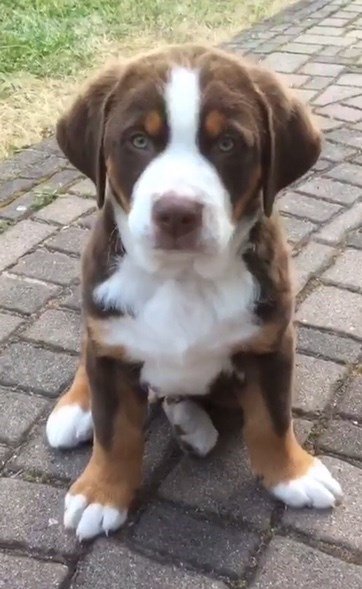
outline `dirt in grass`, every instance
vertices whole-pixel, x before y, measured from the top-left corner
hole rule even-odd
[[[55,120],[79,87],[82,81],[104,62],[118,55],[123,56],[171,42],[197,41],[215,44],[228,39],[241,30],[275,13],[292,0],[181,0],[177,3],[173,0],[47,0],[2,0],[0,15],[0,157],[5,157],[22,147],[31,144],[52,133]]]

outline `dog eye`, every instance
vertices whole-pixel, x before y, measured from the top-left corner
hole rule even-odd
[[[230,152],[234,149],[235,145],[235,141],[234,140],[231,136],[225,135],[218,140],[217,145],[218,148],[221,152],[226,153]]]
[[[136,149],[143,150],[148,148],[150,143],[149,139],[146,134],[140,132],[133,135],[130,139],[131,144],[132,144]]]

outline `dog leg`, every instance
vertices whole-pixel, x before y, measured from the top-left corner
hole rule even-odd
[[[87,369],[92,395],[92,408],[95,432],[93,450],[90,461],[82,475],[71,487],[65,499],[64,527],[75,529],[78,540],[87,540],[99,534],[114,531],[124,523],[136,490],[141,485],[143,448],[144,444],[143,427],[147,411],[147,395],[141,395],[137,389],[138,376],[137,371],[129,371],[127,366],[121,362],[106,357],[99,358],[93,352],[89,343],[87,355]]]
[[[83,442],[91,439],[93,435],[93,425],[90,402],[90,393],[89,384],[85,368],[84,361],[81,361],[70,389],[60,398],[48,419],[46,426],[46,433],[49,444],[54,448],[72,448]]]
[[[166,398],[163,403],[163,408],[173,428],[180,446],[184,450],[202,457],[207,455],[214,447],[217,441],[218,433],[206,411],[198,404],[191,400],[185,399],[175,400]]]
[[[248,355],[241,359],[246,373],[247,386],[240,394],[240,400],[244,413],[244,435],[250,456],[252,470],[275,497],[292,507],[304,507],[327,508],[335,506],[342,498],[341,487],[318,458],[307,453],[298,443],[294,434],[291,413],[292,376],[294,363],[294,344],[288,333],[284,338],[278,351],[272,353],[259,355]]]

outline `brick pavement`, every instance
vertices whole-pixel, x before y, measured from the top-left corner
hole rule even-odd
[[[50,450],[44,442],[44,422],[55,398],[71,381],[78,350],[79,310],[79,256],[94,219],[93,185],[68,165],[51,138],[0,164],[0,394],[0,587],[7,589],[156,589],[289,588],[339,588],[343,582],[352,589],[360,587],[361,539],[362,392],[361,359],[362,317],[362,0],[314,0],[300,3],[232,40],[227,46],[238,53],[249,53],[282,73],[287,82],[311,104],[326,137],[323,153],[313,172],[278,199],[294,254],[298,277],[297,321],[300,325],[294,410],[301,441],[318,453],[327,455],[326,461],[345,487],[345,503],[332,514],[284,509],[265,494],[250,477],[238,426],[225,433],[216,452],[202,462],[183,457],[171,439],[168,425],[159,414],[151,424],[147,443],[142,507],[124,529],[111,539],[101,539],[89,546],[80,546],[61,529],[62,501],[68,482],[76,477],[88,459],[89,447],[62,454]]]

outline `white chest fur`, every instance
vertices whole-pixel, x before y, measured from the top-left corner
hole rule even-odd
[[[232,348],[255,334],[259,329],[254,320],[252,309],[257,292],[253,278],[240,258],[232,261],[215,280],[203,278],[194,271],[184,272],[175,277],[162,277],[154,275],[135,265],[126,255],[119,263],[118,268],[110,278],[96,288],[94,294],[95,300],[105,308],[114,307],[126,315],[110,321],[104,343],[124,347],[130,360],[143,362],[141,378],[163,395],[190,395],[205,394],[210,384],[221,371],[229,369],[229,359]]]

